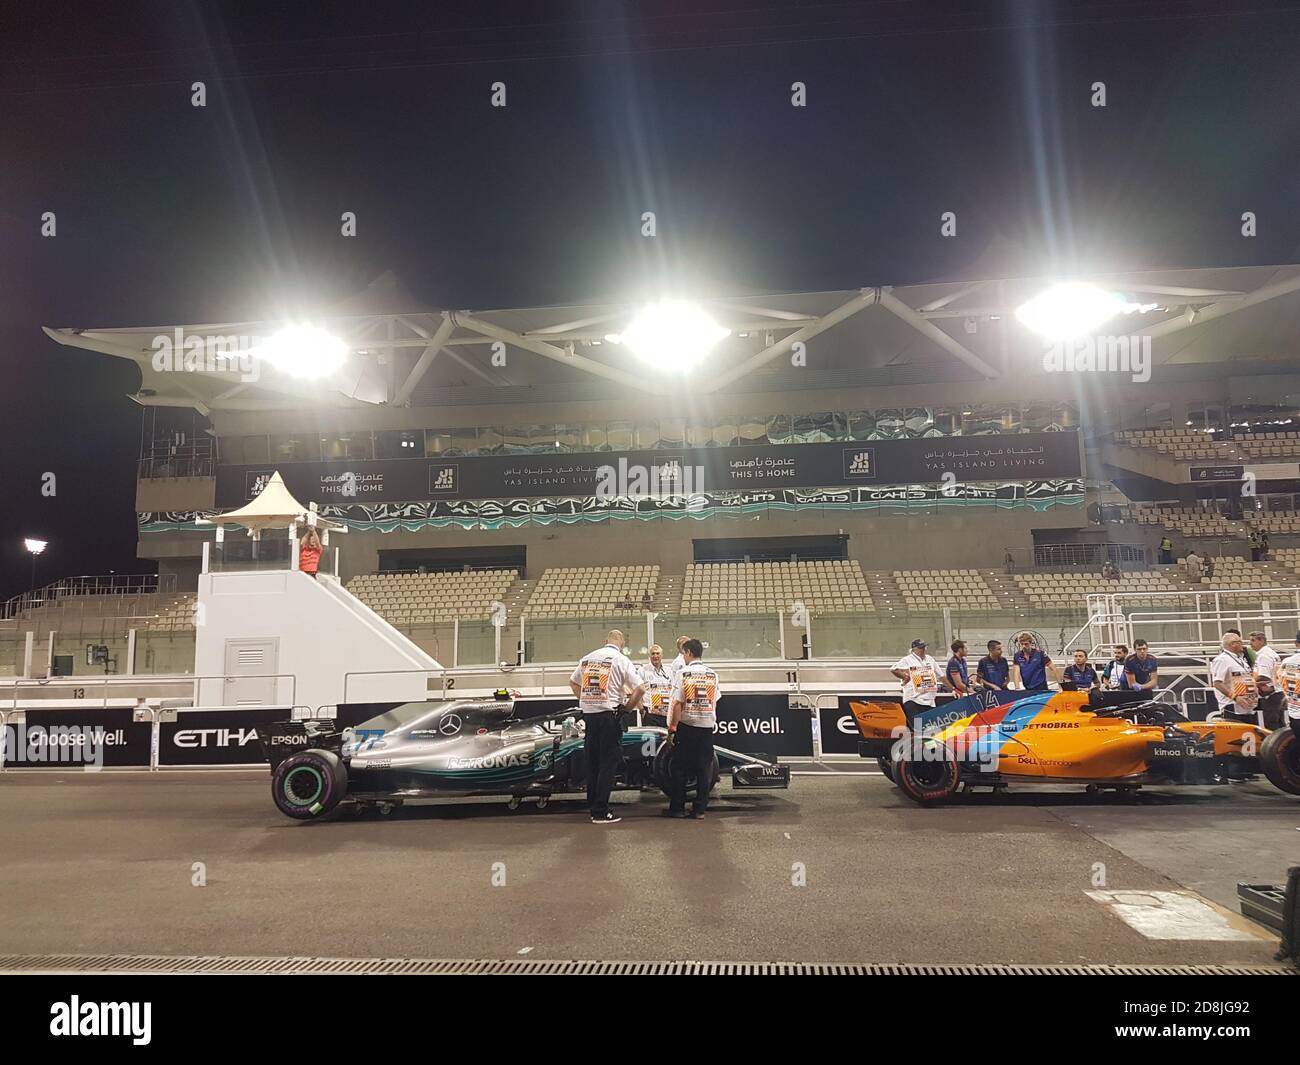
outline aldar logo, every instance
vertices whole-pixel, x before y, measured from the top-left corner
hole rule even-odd
[[[434,494],[456,493],[458,489],[458,464],[434,464],[429,467],[429,493]]]
[[[844,474],[846,478],[875,479],[876,471],[873,448],[845,449],[843,454],[844,462]]]
[[[700,495],[704,490],[704,469],[702,465],[684,466],[677,457],[659,457],[650,465],[630,464],[626,458],[620,457],[617,466],[603,465],[596,468],[595,496],[599,499],[658,499],[682,496],[688,497],[688,511],[703,505]]]
[[[274,470],[256,470],[246,472],[246,499],[250,501],[255,498],[266,488],[274,474]]]

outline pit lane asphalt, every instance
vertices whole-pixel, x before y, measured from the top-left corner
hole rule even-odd
[[[1131,800],[1085,797],[1080,790],[973,793],[939,809],[918,809],[861,762],[796,776],[789,792],[735,793],[727,785],[703,822],[666,821],[658,794],[617,796],[621,825],[593,826],[579,802],[556,799],[547,810],[508,811],[501,800],[405,807],[391,815],[297,825],[273,808],[265,772],[131,773],[13,772],[0,776],[0,953],[292,955],[299,956],[661,960],[832,961],[944,963],[1270,963],[1276,940],[1219,942],[1147,940],[1086,895],[1100,861],[1110,889],[1173,890],[1188,886],[1236,913],[1235,882],[1282,883],[1287,866],[1300,860],[1300,802],[1259,781],[1230,788],[1147,789]],[[205,863],[206,887],[191,886],[195,862]],[[794,887],[798,862],[807,886]]]

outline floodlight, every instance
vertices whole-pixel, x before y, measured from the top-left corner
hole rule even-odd
[[[48,542],[36,539],[29,538],[24,540],[24,545],[26,549],[34,555],[38,555],[42,553],[48,545]]]
[[[1088,283],[1070,282],[1055,285],[1020,306],[1015,313],[1018,320],[1028,328],[1050,340],[1063,341],[1091,332],[1125,309],[1126,303],[1119,296]]]
[[[349,348],[342,340],[320,327],[298,324],[286,326],[253,350],[255,354],[265,359],[280,371],[290,376],[302,378],[328,377],[343,366]]]
[[[685,371],[699,363],[720,339],[730,335],[730,331],[718,325],[703,309],[688,301],[665,299],[648,305],[640,310],[622,334],[609,334],[606,339],[617,344],[626,344],[639,359],[662,370]]]

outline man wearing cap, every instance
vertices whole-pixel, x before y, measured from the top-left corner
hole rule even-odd
[[[625,638],[621,630],[608,631],[606,644],[583,657],[571,676],[570,687],[582,711],[585,730],[585,752],[588,802],[592,824],[614,824],[622,819],[609,811],[609,799],[622,757],[622,712],[636,710],[644,691],[638,670],[623,652]]]
[[[949,691],[951,686],[945,681],[935,659],[928,655],[926,640],[920,638],[912,639],[910,653],[898,661],[891,671],[902,683],[903,710],[910,729],[917,714],[935,706],[937,691],[941,687]]]

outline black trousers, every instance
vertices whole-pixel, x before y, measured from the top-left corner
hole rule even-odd
[[[934,705],[912,700],[904,701],[902,705],[908,727],[911,730],[914,726],[914,719],[919,714],[934,709]]]
[[[609,811],[609,800],[622,759],[622,727],[619,712],[597,712],[584,714],[585,732],[584,752],[586,761],[587,797],[590,812],[593,817],[602,817]]]
[[[1276,691],[1262,697],[1259,705],[1263,713],[1264,727],[1273,730],[1284,727],[1286,706],[1285,699],[1285,693],[1281,691]]]
[[[685,810],[687,776],[694,775],[696,782],[696,794],[691,806],[695,812],[702,813],[706,810],[713,782],[712,771],[714,753],[713,728],[681,724],[676,731],[670,774],[670,812],[681,812]]]

